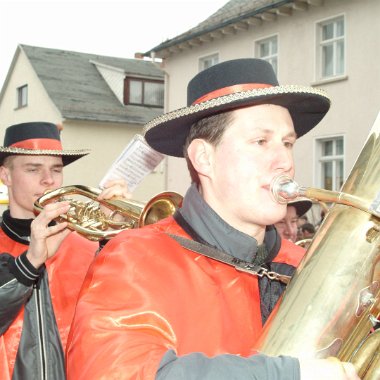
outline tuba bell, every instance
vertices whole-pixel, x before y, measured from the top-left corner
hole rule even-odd
[[[114,198],[107,200],[96,200],[102,190],[96,188],[80,185],[73,185],[63,187],[50,191],[38,198],[34,204],[34,209],[36,213],[40,213],[46,204],[56,201],[68,200],[70,203],[69,211],[65,214],[60,215],[58,220],[68,222],[68,228],[77,232],[88,239],[94,241],[107,240],[115,236],[120,232],[127,229],[139,228],[158,221],[173,214],[181,205],[183,197],[179,194],[174,192],[163,192],[158,194],[152,198],[146,203],[133,200]],[[87,199],[86,201],[74,198],[78,196]],[[104,208],[110,209],[109,215],[104,212]],[[121,216],[121,220],[118,220],[117,215]]]
[[[361,379],[366,380],[380,380],[380,329],[376,329],[380,316],[380,145],[380,115],[375,123],[349,176],[342,187],[341,192],[334,192],[321,189],[301,187],[291,179],[283,176],[276,178],[272,185],[272,192],[277,202],[284,203],[301,195],[310,199],[334,203],[312,240],[304,258],[271,316],[264,327],[262,335],[255,347],[256,351],[271,355],[287,355],[302,358],[320,358],[335,357],[341,360],[353,363]]]

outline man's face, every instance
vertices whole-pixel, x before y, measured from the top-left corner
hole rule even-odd
[[[206,174],[206,180],[202,182],[202,191],[206,200],[222,218],[237,229],[254,236],[258,225],[261,230],[267,225],[273,224],[284,217],[287,206],[279,204],[273,200],[270,190],[270,184],[275,176],[284,173],[292,177],[294,176],[293,157],[293,147],[296,137],[291,116],[286,108],[280,106],[267,104],[244,108],[233,111],[233,122],[225,131],[221,141],[217,146],[211,148],[210,163],[210,169]]]
[[[9,206],[12,217],[23,219],[34,218],[33,206],[34,202],[48,190],[56,189],[62,185],[63,177],[62,171],[63,167],[62,158],[54,156],[34,156],[21,155],[9,157],[0,169],[1,180],[8,188],[9,202]]]
[[[280,236],[285,239],[289,240],[293,242],[296,242],[297,238],[297,233],[298,227],[297,225],[298,217],[296,213],[296,210],[294,206],[288,206],[286,216],[282,220],[277,223],[275,223],[275,226]]]

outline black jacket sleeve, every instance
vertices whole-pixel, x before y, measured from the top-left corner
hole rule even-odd
[[[0,256],[0,337],[7,330],[31,295],[33,290],[33,286],[38,280],[40,275],[40,271],[36,270],[28,261],[25,253],[16,258],[11,255],[3,252]]]

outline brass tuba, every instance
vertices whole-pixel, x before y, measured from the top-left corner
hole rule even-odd
[[[380,141],[380,115],[373,127],[361,152],[348,178],[342,188],[341,192],[332,192],[321,189],[300,187],[288,177],[278,177],[274,182],[272,188],[273,195],[282,204],[300,195],[316,200],[334,203],[315,235],[300,266],[296,272],[278,305],[277,311],[268,319],[261,337],[255,348],[260,352],[270,355],[288,355],[303,358],[319,358],[336,357],[341,360],[353,363],[362,380],[380,380],[380,329],[375,330],[375,326],[379,324],[380,308]]]
[[[95,241],[112,238],[120,232],[126,229],[140,228],[145,225],[152,224],[164,218],[173,214],[177,208],[181,205],[183,197],[179,194],[174,192],[163,192],[150,199],[147,203],[131,200],[116,198],[98,201],[97,198],[102,191],[98,189],[81,185],[72,185],[59,188],[48,192],[35,201],[34,205],[34,209],[37,213],[41,212],[45,205],[48,203],[61,200],[66,200],[70,201],[70,208],[67,214],[60,215],[59,220],[68,222],[68,228],[76,231],[88,239]],[[110,210],[112,212],[108,215],[101,209],[101,205]],[[87,201],[75,199],[75,196],[84,197]],[[117,220],[116,215],[120,215],[122,220]],[[70,198],[65,198],[68,196],[74,196]]]

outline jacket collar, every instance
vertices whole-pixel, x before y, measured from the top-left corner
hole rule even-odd
[[[177,212],[191,230],[186,230],[186,226],[181,225],[192,238],[199,241],[204,242],[212,246],[244,261],[253,262],[256,257],[258,249],[258,244],[256,239],[242,232],[237,230],[224,221],[204,200],[197,189],[196,184],[192,184],[188,190],[184,198],[182,208]],[[279,250],[281,242],[276,230],[273,226],[267,226],[264,242],[268,255],[263,262],[270,262],[277,254]],[[181,224],[179,218],[175,219]]]
[[[10,238],[15,241],[20,243],[29,245],[31,230],[31,224],[34,219],[20,219],[14,218],[10,215],[10,211],[6,210],[3,214],[3,218],[1,223],[1,227],[5,234]]]

